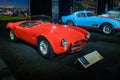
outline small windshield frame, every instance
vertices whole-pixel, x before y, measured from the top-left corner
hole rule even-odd
[[[18,26],[23,27],[31,27],[40,23],[41,22],[33,21],[27,21],[22,23]]]

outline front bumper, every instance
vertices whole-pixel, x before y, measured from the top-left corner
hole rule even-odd
[[[120,28],[115,28],[115,31],[120,31]]]
[[[74,42],[76,43],[70,44],[69,48],[69,52],[67,52],[71,54],[77,52],[83,49],[87,42],[87,40],[83,40],[85,39]]]

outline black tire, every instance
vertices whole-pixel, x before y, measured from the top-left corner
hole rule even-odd
[[[54,57],[54,53],[52,49],[50,44],[49,43],[45,38],[41,37],[37,40],[37,46],[39,54],[46,58],[49,58]]]
[[[69,20],[70,21],[67,21],[66,25],[73,26],[74,26],[74,25],[73,21]]]
[[[102,26],[102,32],[107,35],[109,35],[113,33],[114,31],[113,26],[112,25],[108,23],[104,23]]]
[[[10,40],[15,42],[19,40],[17,38],[11,29],[9,32],[9,34]]]

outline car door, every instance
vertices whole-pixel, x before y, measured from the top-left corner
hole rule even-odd
[[[86,22],[86,15],[83,13],[79,13],[75,15],[75,25],[80,26],[85,26]]]
[[[84,13],[80,13],[85,16],[77,16],[78,14],[76,16],[76,24],[77,26],[88,27],[93,27],[91,26],[96,25],[97,21],[97,19],[96,21],[94,16],[86,16],[88,15]]]
[[[33,42],[32,41],[33,32],[32,31],[30,26],[29,28],[29,23],[31,22],[26,22],[21,24],[20,24],[17,29],[17,33],[18,33],[20,39],[29,43]]]

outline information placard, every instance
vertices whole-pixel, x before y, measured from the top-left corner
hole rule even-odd
[[[81,57],[77,59],[82,65],[86,68],[101,60],[103,59],[103,58],[98,51],[94,51]]]

